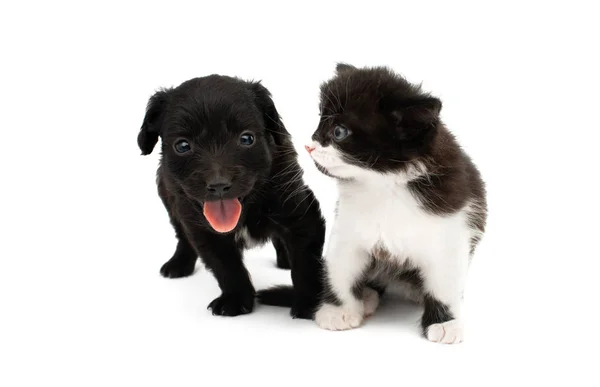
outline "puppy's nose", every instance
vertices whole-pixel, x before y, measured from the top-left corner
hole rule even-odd
[[[213,183],[207,185],[207,191],[212,194],[219,195],[223,195],[228,192],[231,188],[231,184],[229,183]]]
[[[316,148],[312,146],[306,145],[305,144],[305,148],[310,155]]]

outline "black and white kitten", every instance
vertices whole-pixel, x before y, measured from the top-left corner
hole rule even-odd
[[[321,118],[311,144],[306,147],[320,171],[338,180],[339,192],[336,220],[333,226],[325,261],[330,292],[314,317],[320,327],[332,330],[343,330],[357,327],[377,308],[380,295],[389,283],[400,281],[411,297],[423,303],[422,327],[425,336],[431,341],[445,343],[460,343],[463,339],[463,325],[461,319],[462,295],[470,260],[485,228],[487,209],[484,184],[477,169],[439,118],[441,102],[386,68],[357,68],[340,63],[336,76],[321,86]]]

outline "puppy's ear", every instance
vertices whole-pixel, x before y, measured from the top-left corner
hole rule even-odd
[[[169,93],[168,95],[169,89],[164,89],[155,93],[149,100],[147,104],[146,114],[144,120],[137,138],[138,145],[143,155],[147,155],[151,153],[157,143],[161,128],[164,109],[168,101]]]
[[[270,92],[259,82],[255,83],[252,83],[252,90],[255,96],[255,102],[257,106],[262,113],[265,126],[268,133],[273,137],[274,141],[277,146],[290,145],[291,147],[290,135],[283,124],[272,100]]]
[[[339,74],[347,71],[356,70],[356,67],[346,63],[341,62],[336,64],[336,72]]]

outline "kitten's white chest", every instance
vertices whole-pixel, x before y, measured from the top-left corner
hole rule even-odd
[[[388,251],[394,259],[401,262],[410,257],[411,260],[419,260],[423,257],[437,256],[447,246],[446,241],[465,229],[461,220],[460,214],[442,217],[425,212],[403,182],[398,182],[391,180],[383,184],[361,185],[348,185],[341,189],[339,208],[339,221],[351,228],[348,234],[360,241],[361,248],[369,252],[378,247],[382,248]]]

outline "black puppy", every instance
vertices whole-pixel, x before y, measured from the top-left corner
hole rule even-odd
[[[291,269],[294,288],[291,316],[312,319],[322,286],[322,264],[321,259],[325,230],[325,223],[313,192],[303,183],[301,170],[289,134],[280,119],[269,92],[261,84],[224,76],[211,75],[187,81],[175,88],[159,91],[150,98],[142,127],[138,136],[138,143],[143,155],[150,155],[160,136],[162,140],[162,155],[157,174],[158,192],[168,212],[178,240],[175,254],[160,270],[162,276],[170,278],[192,275],[198,255],[215,276],[223,293],[208,305],[214,315],[234,316],[251,312],[254,306],[255,291],[243,262],[243,249],[271,239],[276,250],[278,267]]]

